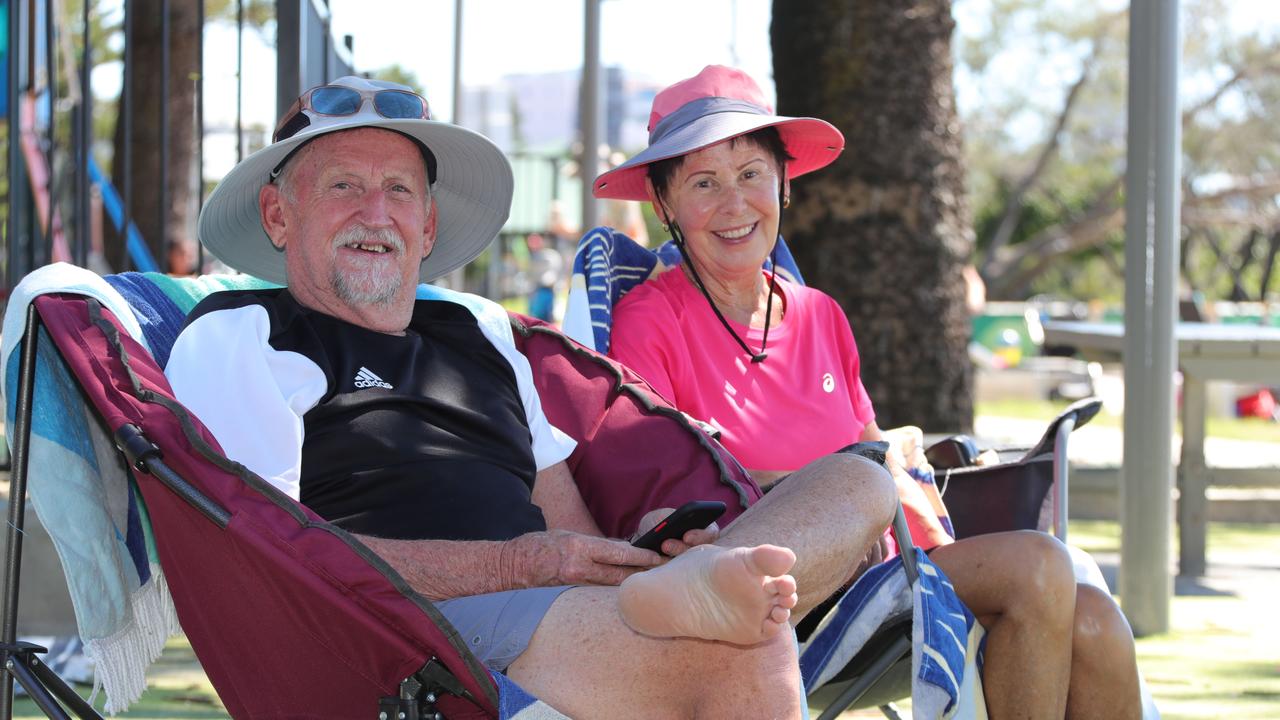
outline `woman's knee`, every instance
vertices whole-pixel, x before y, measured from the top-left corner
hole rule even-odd
[[[1054,597],[1074,598],[1076,584],[1072,562],[1066,547],[1054,537],[1041,531],[1015,531],[1009,541],[1016,544],[1021,563],[1025,568],[1025,580],[1030,591]]]
[[[1119,607],[1110,596],[1099,588],[1089,585],[1079,585],[1077,589],[1073,641],[1073,648],[1076,653],[1085,656],[1120,659],[1132,659],[1134,655],[1134,642],[1131,629]]]

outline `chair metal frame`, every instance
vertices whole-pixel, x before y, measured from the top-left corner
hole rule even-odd
[[[15,679],[48,717],[62,720],[70,718],[66,708],[71,708],[76,717],[98,720],[102,717],[51,669],[39,659],[39,655],[47,652],[46,648],[30,643],[17,641],[17,623],[19,580],[21,569],[23,533],[29,458],[28,452],[32,417],[37,347],[41,322],[36,306],[28,306],[24,330],[14,428],[9,495],[9,512],[4,570],[4,600],[0,633],[0,658],[2,665],[3,680],[0,684],[0,718],[12,718],[13,686]]]

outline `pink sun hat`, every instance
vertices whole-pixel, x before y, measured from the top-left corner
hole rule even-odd
[[[795,159],[787,163],[787,178],[793,178],[824,167],[834,161],[844,148],[844,137],[834,126],[820,119],[777,116],[755,81],[741,70],[720,65],[709,65],[696,75],[665,88],[655,96],[649,121],[649,146],[626,162],[596,178],[592,192],[599,198],[643,201],[648,199],[645,187],[647,164],[687,154],[766,127],[777,127],[785,148]]]

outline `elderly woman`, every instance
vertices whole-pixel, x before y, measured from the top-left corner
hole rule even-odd
[[[775,247],[783,210],[789,203],[790,179],[830,164],[843,148],[843,136],[824,120],[775,116],[755,82],[739,70],[711,65],[695,76],[664,89],[653,99],[649,148],[595,180],[597,197],[649,201],[684,257],[679,269],[667,271],[626,295],[615,310],[611,355],[636,370],[680,409],[721,429],[724,443],[763,483],[858,440],[882,440],[871,402],[859,378],[859,355],[845,315],[832,298],[760,269]],[[1136,717],[1141,712],[1132,635],[1117,606],[1107,594],[1091,586],[1076,586],[1067,552],[1057,540],[1040,532],[986,535],[957,542],[926,541],[932,560],[948,574],[957,592],[988,631],[984,689],[992,717]],[[916,486],[903,472],[904,456],[895,452],[894,471],[903,493]],[[912,439],[906,449],[915,455],[919,444]]]

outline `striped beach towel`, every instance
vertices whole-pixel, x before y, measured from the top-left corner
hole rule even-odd
[[[679,264],[682,260],[679,251],[670,240],[652,251],[614,228],[604,226],[591,229],[580,239],[574,260],[569,297],[562,325],[566,335],[602,354],[608,351],[614,305],[631,289],[652,277]],[[803,279],[784,240],[780,238],[775,253],[778,276],[802,285]],[[766,260],[765,269],[773,269],[770,261]]]
[[[911,609],[913,622],[911,691],[913,718],[985,718],[980,674],[982,647],[986,632],[957,597],[947,576],[931,562],[922,549],[914,548],[919,578],[909,586],[900,556],[867,570],[827,614],[801,649],[800,662],[806,692],[810,694],[834,678],[852,659],[886,619]]]

